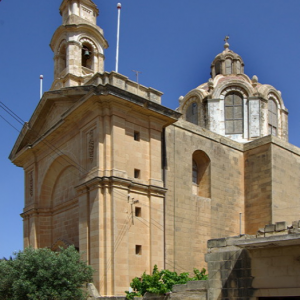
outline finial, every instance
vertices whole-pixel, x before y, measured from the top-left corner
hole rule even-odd
[[[258,77],[255,75],[254,75],[251,80],[253,80],[251,81],[257,83],[258,81]]]
[[[227,35],[224,40],[225,41],[224,48],[227,49],[229,48],[229,42],[228,44],[229,35]]]
[[[252,86],[255,87],[257,86],[258,82],[258,77],[255,75],[254,75],[251,80],[252,82]]]

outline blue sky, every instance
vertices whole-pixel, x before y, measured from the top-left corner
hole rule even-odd
[[[300,20],[299,16],[300,0],[253,0],[249,1],[233,0],[180,0],[153,0],[149,1],[139,0],[122,0],[119,72],[135,81],[135,75],[132,70],[141,71],[139,82],[164,92],[161,104],[174,109],[178,106],[178,98],[210,78],[210,65],[215,56],[223,50],[223,40],[226,35],[230,35],[230,48],[242,56],[245,64],[245,73],[249,76],[258,75],[259,82],[270,84],[281,91],[284,102],[289,111],[289,123],[290,143],[300,147],[299,129],[300,123],[299,75],[300,71]],[[53,54],[49,46],[52,35],[61,22],[58,9],[62,0],[43,1],[39,0],[1,0],[0,5],[0,69],[1,73],[0,88],[0,100],[25,121],[29,119],[39,101],[39,75],[44,74],[44,92],[50,88],[53,78]],[[23,247],[22,234],[22,220],[19,214],[23,211],[24,195],[23,171],[8,160],[8,156],[19,133],[1,118],[3,117],[19,130],[22,126],[0,108],[1,143],[0,154],[1,197],[0,202],[0,257],[7,257]],[[106,51],[105,71],[111,72],[115,66],[115,55],[117,16],[117,1],[107,0],[94,0],[100,10],[98,25],[104,29],[105,36],[110,46]]]

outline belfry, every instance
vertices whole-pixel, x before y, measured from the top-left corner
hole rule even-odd
[[[62,25],[56,31],[53,36],[50,44],[51,48],[54,53],[54,81],[51,89],[55,90],[60,88],[81,85],[88,81],[95,73],[104,73],[104,49],[108,48],[108,43],[104,38],[102,29],[96,25],[96,19],[99,13],[98,9],[92,1],[88,0],[64,0],[60,7],[60,12],[62,16]]]
[[[139,276],[145,271],[150,273],[154,266],[181,272],[204,267],[207,240],[244,233],[253,235],[263,225],[281,221],[291,222],[299,217],[300,171],[300,149],[288,143],[288,114],[280,92],[270,85],[260,83],[255,75],[252,79],[245,75],[243,59],[231,50],[226,39],[223,52],[217,55],[211,65],[211,79],[179,98],[179,109],[173,110],[161,105],[162,92],[133,82],[120,73],[104,71],[104,51],[108,46],[101,29],[95,24],[99,12],[92,0],[63,0],[60,9],[63,22],[54,33],[50,46],[54,53],[54,79],[51,89],[44,94],[28,123],[24,126],[10,154],[11,162],[24,169],[25,187],[25,203],[22,215],[24,222],[24,247],[49,247],[54,250],[61,246],[75,245],[95,271],[94,281],[100,295],[124,295],[132,278]]]

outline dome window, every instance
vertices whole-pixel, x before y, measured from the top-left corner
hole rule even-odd
[[[226,95],[225,100],[225,134],[242,134],[243,132],[243,99],[242,97],[239,93],[233,92]]]
[[[188,106],[186,113],[186,121],[190,122],[194,124],[198,125],[198,105],[195,101]]]
[[[268,102],[268,133],[271,135],[277,136],[277,124],[278,120],[277,115],[277,106],[276,102],[272,99],[269,99]]]
[[[232,74],[232,60],[230,59],[226,59],[225,62],[225,67],[226,75]]]
[[[217,75],[221,74],[221,62],[219,61],[217,61],[215,65],[215,75]]]

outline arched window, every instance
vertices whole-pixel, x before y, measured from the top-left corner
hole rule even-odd
[[[198,104],[196,102],[192,102],[187,109],[186,114],[186,120],[194,124],[198,125]]]
[[[59,49],[58,58],[58,63],[57,68],[58,74],[62,72],[67,66],[66,53],[66,44],[64,43],[62,43]]]
[[[209,198],[211,197],[211,178],[210,163],[210,159],[205,152],[201,151],[202,150],[198,150],[193,153],[192,164],[192,176],[193,190],[193,194],[195,194],[202,197]]]
[[[278,124],[277,111],[277,106],[276,102],[272,99],[269,99],[268,102],[268,133],[271,135],[277,136],[277,128]]]
[[[225,62],[225,72],[226,76],[228,74],[232,74],[232,60],[230,59],[226,59]]]
[[[225,134],[239,134],[243,133],[243,100],[242,96],[238,93],[234,92],[231,92],[226,95],[224,103],[225,109]]]
[[[218,60],[215,64],[215,75],[221,74],[221,62],[219,61]]]

